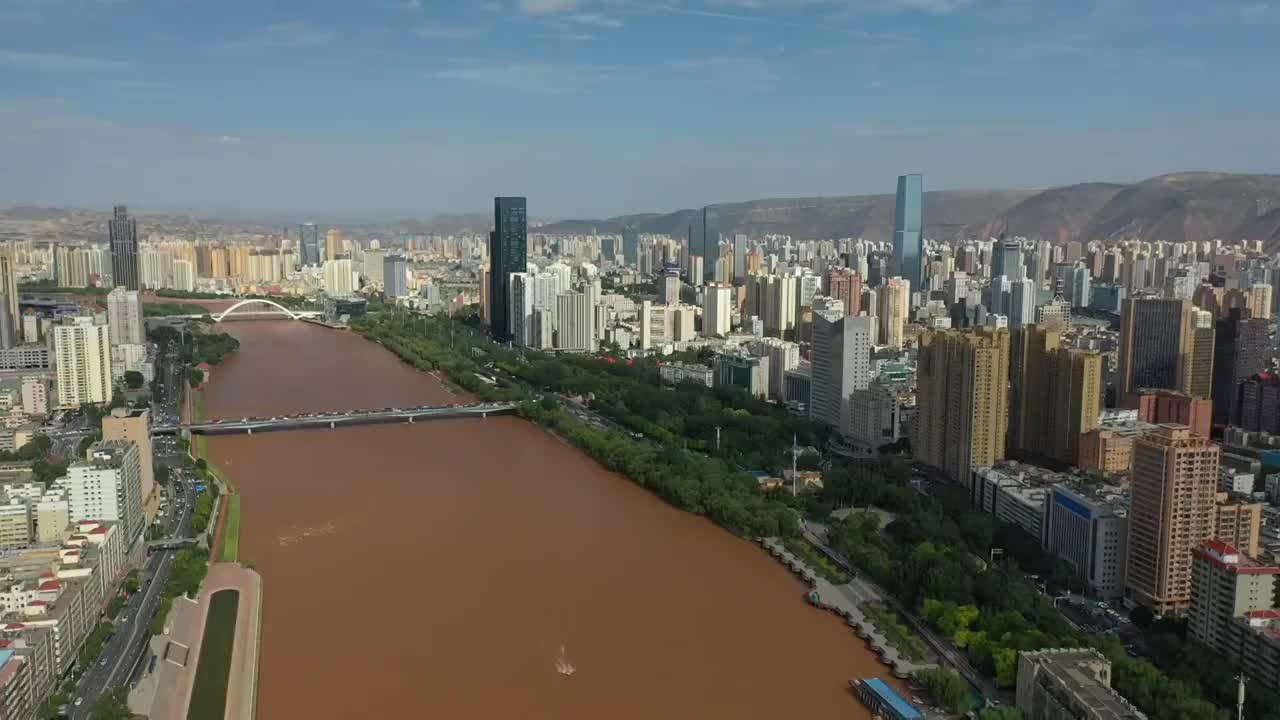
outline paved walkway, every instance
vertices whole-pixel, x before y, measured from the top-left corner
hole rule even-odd
[[[225,715],[228,720],[252,720],[255,714],[260,646],[262,583],[259,574],[233,563],[213,563],[210,568],[197,600],[177,599],[168,621],[166,634],[152,638],[152,650],[159,657],[155,672],[144,675],[130,696],[130,707],[135,712],[147,715],[152,720],[185,720],[194,682],[210,597],[219,590],[234,589],[240,592]]]
[[[816,605],[841,615],[860,637],[864,638],[872,648],[876,650],[882,662],[889,666],[895,676],[906,679],[917,671],[937,667],[937,664],[915,662],[902,655],[874,625],[861,609],[864,602],[883,602],[876,590],[854,578],[850,584],[836,585],[818,575],[803,561],[786,550],[782,542],[775,538],[766,538],[760,542],[773,555],[804,579],[811,586],[811,594]]]

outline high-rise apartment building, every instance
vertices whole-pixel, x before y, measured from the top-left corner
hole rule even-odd
[[[910,314],[910,300],[912,285],[908,279],[901,277],[894,277],[887,280],[877,293],[879,306],[877,314],[879,334],[878,343],[884,346],[895,349],[903,348],[905,341],[905,327]]]
[[[1119,357],[1119,394],[1122,398],[1141,389],[1164,389],[1190,392],[1197,371],[1193,363],[1197,321],[1195,307],[1188,300],[1156,298],[1125,298],[1122,310]]]
[[[748,247],[749,241],[746,235],[740,234],[734,235],[733,256],[733,280],[734,284],[742,284],[747,273],[747,263]]]
[[[945,330],[930,332],[922,335],[917,370],[918,409],[912,444],[916,457],[922,462],[942,469],[954,480],[968,482],[973,470],[990,466],[1005,458],[1008,421],[1010,337],[1005,329],[980,328],[966,331]]]
[[[1271,329],[1269,321],[1250,317],[1247,311],[1237,308],[1232,308],[1227,319],[1217,320],[1214,349],[1212,395],[1213,409],[1213,423],[1217,425],[1239,424],[1239,388],[1249,378],[1267,369],[1271,351],[1269,337]]]
[[[104,441],[119,441],[132,443],[137,447],[139,462],[140,494],[142,506],[148,522],[153,521],[159,508],[159,493],[154,480],[153,451],[151,438],[150,413],[148,409],[115,408],[102,421],[102,436]]]
[[[325,293],[332,297],[344,297],[352,295],[355,289],[355,282],[353,274],[352,261],[347,258],[325,260],[323,267],[324,289]]]
[[[1219,492],[1215,497],[1213,531],[1211,536],[1239,548],[1248,555],[1256,557],[1260,554],[1263,504],[1250,501],[1226,492]]]
[[[512,340],[511,320],[508,315],[510,303],[507,293],[510,285],[508,277],[511,273],[527,272],[527,208],[526,199],[522,197],[495,197],[495,229],[490,233],[489,252],[490,258],[489,287],[490,331],[495,339],[503,342]]]
[[[143,305],[140,291],[116,287],[107,295],[107,310],[110,341],[112,345],[128,344],[141,345],[146,343]]]
[[[837,268],[830,269],[827,279],[828,295],[833,298],[840,300],[844,305],[846,315],[858,315],[861,311],[862,281],[857,272],[849,268]]]
[[[732,327],[733,289],[726,285],[708,285],[704,291],[703,324],[702,328],[704,336],[726,336]]]
[[[1012,335],[1010,415],[1010,446],[1017,449],[1045,455],[1066,463],[1076,463],[1082,436],[1097,427],[1100,415],[1102,391],[1102,358],[1098,353],[1061,348],[1061,331],[1036,325],[1028,325]]]
[[[875,333],[874,319],[866,316],[852,317],[844,315],[844,303],[832,298],[819,298],[814,301],[813,312],[812,368],[810,416],[816,420],[832,427],[842,435],[848,435],[850,430],[850,396],[854,391],[867,389],[870,379],[870,355]]]
[[[57,385],[58,407],[64,409],[77,408],[86,403],[100,404],[110,402],[113,397],[112,368],[108,325],[94,325],[92,317],[77,316],[67,319],[52,328]]]
[[[538,296],[539,276],[527,272],[509,273],[507,294],[508,306],[505,314],[511,331],[509,341],[519,345],[537,347],[544,350],[541,340],[543,335],[551,335],[550,340],[545,344],[545,348],[554,347],[555,314],[557,307],[557,292],[540,302]],[[546,314],[545,322],[534,327],[540,312]],[[554,287],[551,283],[541,283],[545,286]]]
[[[911,174],[898,177],[896,198],[892,264],[891,274],[905,279],[912,288],[922,288],[923,256],[923,180],[920,174]]]
[[[407,259],[402,255],[387,255],[383,258],[382,265],[384,296],[391,298],[404,297],[408,295],[407,284]]]
[[[1243,553],[1229,542],[1215,539],[1205,542],[1195,549],[1192,562],[1192,582],[1187,631],[1192,638],[1221,653],[1229,653],[1228,635],[1233,621],[1253,611],[1268,610],[1274,606],[1276,578],[1280,568],[1263,564]]]
[[[138,447],[131,442],[104,440],[89,447],[88,460],[69,465],[64,483],[68,493],[70,520],[74,522],[93,520],[120,523],[125,532],[127,546],[141,535],[145,522],[142,505],[140,460]]]
[[[112,264],[112,274],[114,286],[136,291],[141,289],[138,250],[138,240],[136,220],[128,216],[127,206],[120,205],[114,208],[113,218],[109,222],[109,233]]]
[[[557,350],[569,352],[593,352],[598,348],[595,336],[592,298],[591,293],[567,291],[559,294],[556,299],[555,330],[555,346]]]
[[[344,250],[345,240],[341,231],[335,228],[331,228],[326,232],[325,243],[325,260],[329,261],[337,259],[344,254]]]
[[[1126,593],[1128,599],[1159,614],[1183,612],[1190,604],[1192,551],[1202,543],[1212,538],[1215,528],[1215,501],[1219,478],[1220,449],[1183,425],[1165,424],[1135,441],[1131,488]]]
[[[16,264],[12,249],[3,247],[0,251],[0,348],[11,348],[17,344],[20,331],[21,316],[19,310],[19,301],[16,274]]]
[[[173,289],[186,292],[193,292],[195,288],[196,273],[193,264],[190,260],[182,259],[175,259],[173,262],[173,270],[171,286]]]

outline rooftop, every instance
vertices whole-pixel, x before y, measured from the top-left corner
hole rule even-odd
[[[1146,716],[1122,697],[1104,681],[1104,676],[1109,677],[1110,664],[1100,653],[1092,649],[1080,648],[1076,649],[1054,649],[1022,653],[1022,656],[1034,662],[1055,681],[1058,686],[1069,694],[1071,702],[1084,705],[1094,716],[1108,720],[1119,720],[1123,719],[1146,720]]]

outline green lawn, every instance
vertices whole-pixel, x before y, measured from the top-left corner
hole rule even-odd
[[[238,590],[222,590],[214,593],[211,597],[187,718],[191,720],[223,720],[226,713],[226,695],[228,686],[235,635],[239,595]]]
[[[239,494],[231,494],[224,496],[226,518],[223,530],[218,560],[222,562],[236,562],[238,558],[238,544],[240,525],[240,513],[241,507]]]

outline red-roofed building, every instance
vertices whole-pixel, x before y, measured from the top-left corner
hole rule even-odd
[[[1200,545],[1193,554],[1191,600],[1188,616],[1188,631],[1193,638],[1220,652],[1227,650],[1229,627],[1233,620],[1257,611],[1270,610],[1274,603],[1276,574],[1280,574],[1280,568],[1262,564],[1242,553],[1234,546],[1221,540],[1210,540]]]

